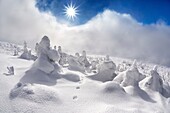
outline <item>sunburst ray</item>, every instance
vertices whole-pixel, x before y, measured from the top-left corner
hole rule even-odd
[[[77,15],[79,15],[78,5],[76,8],[75,3],[74,5],[71,1],[71,3],[66,5],[66,7],[64,4],[64,13],[66,17],[70,20],[73,20],[74,22],[75,18],[77,18]]]

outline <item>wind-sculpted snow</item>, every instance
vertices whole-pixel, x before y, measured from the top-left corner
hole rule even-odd
[[[32,66],[25,74],[21,79],[20,82],[25,83],[39,83],[49,85],[55,85],[57,83],[57,79],[64,78],[71,81],[76,82],[80,81],[80,76],[73,72],[63,72],[65,71],[61,69],[63,68],[58,64],[59,59],[59,55],[57,51],[50,48],[50,41],[48,37],[46,36],[44,36],[40,42],[38,48],[37,53],[38,57]]]
[[[131,86],[129,85],[134,86],[138,86],[139,81],[140,81],[145,78],[145,75],[142,75],[138,70],[136,66],[136,64],[134,64],[131,66],[132,67],[123,72],[121,72],[114,78],[114,82],[115,81],[122,85],[123,86]]]
[[[108,81],[112,81],[116,76],[115,72],[116,68],[116,65],[111,61],[107,62],[103,62],[102,64],[99,64],[98,68],[98,72],[93,75],[88,76],[89,79],[90,77],[90,79],[104,82]]]
[[[103,84],[102,83],[103,89],[103,93],[114,93],[118,92],[120,95],[120,93],[125,94],[125,90],[117,83],[113,81],[108,81],[110,82],[107,82]]]
[[[54,89],[43,85],[33,84],[27,84],[29,83],[25,84],[19,83],[11,90],[10,95],[10,99],[19,99],[17,98],[25,99],[29,101],[30,101],[41,104],[43,103],[45,104],[49,102],[50,101],[56,103],[54,104],[58,104],[61,103],[60,99],[59,99],[57,91]]]
[[[150,70],[150,75],[140,82],[140,87],[147,90],[152,90],[158,92],[164,96],[165,97],[170,97],[170,95],[169,88],[170,90],[169,84],[166,83],[168,82],[163,81],[161,77],[157,71],[157,67],[154,67],[154,68]]]
[[[170,113],[170,86],[169,88],[170,81],[169,72],[170,74],[170,69],[166,67],[161,66],[157,66],[158,69],[154,68],[154,64],[151,64],[140,61],[134,61],[126,59],[117,58],[113,57],[110,58],[102,56],[92,55],[85,58],[91,65],[86,66],[74,56],[66,56],[70,58],[67,63],[68,66],[58,64],[59,58],[56,50],[49,48],[48,42],[42,43],[46,45],[45,50],[41,48],[42,52],[38,51],[38,57],[36,61],[33,61],[21,59],[16,56],[6,55],[6,52],[0,54],[0,90],[0,113]],[[13,66],[15,71],[14,75],[9,76],[3,75],[7,71],[6,67],[8,66]]]

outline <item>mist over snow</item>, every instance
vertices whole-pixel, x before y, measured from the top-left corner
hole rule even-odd
[[[130,58],[135,58],[144,60],[165,65],[170,66],[170,54],[169,50],[170,46],[170,26],[162,21],[148,25],[141,23],[137,21],[129,14],[121,14],[112,10],[106,10],[102,13],[98,14],[89,21],[83,25],[73,26],[69,23],[65,24],[61,23],[49,12],[44,13],[39,11],[35,6],[36,2],[35,0],[0,0],[0,41],[7,41],[22,44],[25,39],[30,47],[34,47],[35,43],[40,41],[41,38],[45,35],[49,36],[50,40],[53,45],[61,45],[65,50],[70,51],[76,52],[76,51],[80,52],[83,50],[87,50],[88,53],[99,54],[109,54],[115,56]]]

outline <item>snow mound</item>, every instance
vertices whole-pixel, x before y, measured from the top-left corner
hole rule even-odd
[[[93,80],[102,81],[102,82],[111,81],[116,77],[115,71],[116,69],[116,65],[112,62],[114,61],[110,61],[106,62],[103,62],[103,63],[99,65],[99,68],[98,73],[87,77]]]
[[[48,86],[41,85],[35,84],[37,85],[27,84],[18,83],[11,91],[10,94],[10,98],[11,100],[21,98],[21,99],[25,99],[36,103],[41,103],[52,102],[59,103],[61,102],[58,96],[58,94],[56,90],[52,88],[46,87]]]
[[[19,83],[11,90],[10,95],[11,100],[12,99],[18,97],[22,97],[24,95],[34,94],[33,87],[32,88],[31,84],[24,84],[24,85],[21,83]]]
[[[123,72],[121,72],[118,74],[119,75],[115,77],[114,80],[115,81],[122,85],[122,86],[126,87],[127,86],[131,86],[129,85],[134,86],[138,86],[138,82],[145,78],[145,76],[141,74],[138,70],[137,66],[136,65],[136,61],[134,61],[133,65],[127,70]]]
[[[42,71],[38,69],[31,69],[27,71],[26,71],[25,75],[20,79],[20,82],[23,83],[34,83],[38,84],[51,85],[55,85],[57,83],[57,79],[60,78],[60,74],[54,75],[53,74],[49,75]]]
[[[142,99],[148,102],[150,102],[154,103],[157,101],[155,101],[149,96],[147,92],[141,89],[140,87],[136,86],[126,86],[128,87],[124,87],[125,92],[130,95],[134,97],[137,97]]]
[[[103,92],[106,93],[110,93],[115,92],[113,93],[117,92],[122,93],[122,94],[125,93],[125,90],[117,83],[113,81],[108,81],[110,82],[104,82],[106,83],[102,84]]]
[[[79,82],[81,79],[80,80],[81,76],[80,78],[80,73],[75,73],[77,72],[66,70],[68,71],[61,74],[61,78],[63,78],[70,81],[75,82]]]
[[[69,66],[68,69],[70,70],[77,71],[84,72],[85,70],[84,66],[80,64],[81,63],[77,60],[79,59],[77,59],[73,56],[69,56],[68,59]]]

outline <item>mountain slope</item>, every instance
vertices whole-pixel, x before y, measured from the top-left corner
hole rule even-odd
[[[55,84],[41,84],[37,83],[31,84],[17,84],[25,76],[25,72],[30,69],[34,61],[29,60],[19,59],[18,56],[12,56],[12,50],[8,51],[5,45],[4,48],[1,48],[3,52],[0,53],[0,105],[0,113],[50,113],[85,113],[145,113],[169,113],[170,111],[169,107],[170,103],[170,99],[168,95],[165,97],[158,92],[151,90],[147,89],[143,89],[137,86],[130,86],[124,87],[114,81],[109,81],[104,83],[99,81],[88,78],[89,74],[88,75],[77,71],[71,71],[66,68],[64,68],[65,73],[71,72],[81,76],[80,81],[76,81],[66,78],[68,77],[57,79]],[[112,57],[112,61],[116,63],[117,67],[125,66],[121,68],[123,69],[117,68],[116,71],[117,74],[124,70],[132,65],[132,60],[117,58]],[[170,69],[162,66],[158,66],[158,72],[162,78],[164,83],[170,92],[168,85],[170,84],[170,78],[168,74]],[[142,62],[138,62],[137,65],[139,72],[149,77],[149,70],[153,69],[154,64],[149,64]],[[6,66],[14,66],[15,71],[15,75],[7,76],[3,74],[7,72]],[[94,54],[92,58],[96,57]],[[101,58],[98,55],[97,58]],[[41,75],[43,73],[37,73]]]

